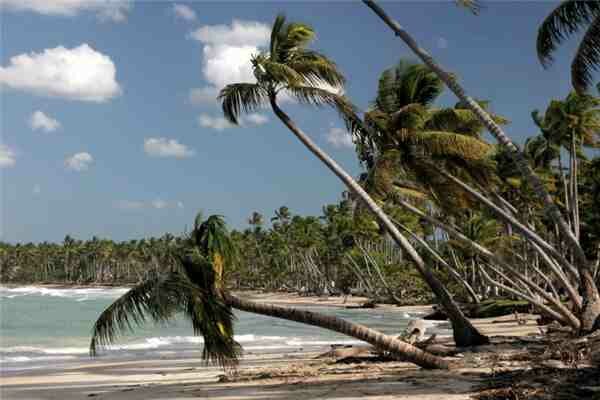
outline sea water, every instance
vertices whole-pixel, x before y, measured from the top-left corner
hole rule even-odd
[[[127,292],[128,288],[54,288],[31,286],[9,288],[0,286],[0,372],[45,368],[54,369],[89,361],[89,343],[92,327],[99,314],[118,297]],[[236,311],[235,338],[247,353],[310,351],[326,350],[331,344],[356,344],[360,342],[349,337],[326,330],[285,320]],[[202,350],[202,338],[193,335],[190,323],[181,317],[165,325],[156,325],[151,322],[120,338],[119,342],[102,350],[94,362],[164,358],[169,359],[200,358]],[[420,316],[387,309],[346,309],[337,307],[316,306],[303,308],[333,315],[359,323],[389,334],[400,334],[410,320]],[[443,333],[445,325],[438,325],[434,331]]]

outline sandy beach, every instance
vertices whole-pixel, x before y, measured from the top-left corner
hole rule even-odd
[[[478,366],[478,353],[454,358],[461,364],[449,371],[424,371],[411,364],[399,362],[341,364],[327,358],[317,358],[318,353],[298,352],[266,354],[246,353],[236,371],[226,374],[218,367],[204,365],[200,359],[164,360],[159,357],[136,361],[103,363],[91,362],[56,370],[46,369],[8,372],[3,374],[0,390],[2,400],[88,399],[165,399],[179,400],[200,398],[221,399],[374,399],[449,400],[468,399],[490,369]],[[485,333],[492,336],[522,336],[540,333],[533,316],[524,315],[528,323],[519,326],[513,316],[475,320],[476,325]],[[256,300],[299,306],[308,305],[344,306],[362,304],[363,298],[351,297],[344,302],[340,297],[321,298],[300,296],[293,294],[265,294],[254,292],[244,294]],[[413,306],[405,307],[383,306],[392,308],[397,312],[428,312],[431,306]],[[503,351],[501,346],[493,351]],[[325,345],[322,352],[330,349]]]

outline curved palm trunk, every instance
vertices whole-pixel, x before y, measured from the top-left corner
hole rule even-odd
[[[592,278],[592,264],[587,258],[578,240],[538,176],[534,173],[524,155],[505,133],[502,129],[477,102],[467,95],[465,90],[452,75],[443,69],[424,49],[419,46],[412,36],[395,21],[387,15],[383,9],[372,0],[362,0],[366,5],[373,10],[392,31],[406,43],[410,48],[448,87],[470,110],[474,112],[485,127],[509,153],[513,161],[538,198],[542,201],[545,212],[552,221],[556,223],[578,262],[578,268],[580,272],[581,285],[584,291],[583,325],[582,331],[587,332],[600,327],[600,293]]]
[[[386,335],[362,325],[350,322],[336,317],[290,307],[284,307],[245,300],[228,293],[224,293],[223,297],[227,305],[239,310],[288,320],[315,326],[344,334],[369,343],[378,349],[389,352],[402,359],[416,364],[424,368],[435,369],[449,369],[449,363],[444,359],[423,351],[407,343],[388,335]]]
[[[395,242],[409,255],[423,279],[428,285],[446,312],[452,324],[454,340],[458,346],[475,346],[489,343],[489,339],[478,331],[464,315],[442,283],[437,279],[411,244],[400,232],[390,219],[358,183],[328,155],[317,146],[279,107],[274,96],[270,98],[270,103],[275,114],[313,154],[319,158],[333,173],[341,179],[348,188],[362,200],[385,228]]]

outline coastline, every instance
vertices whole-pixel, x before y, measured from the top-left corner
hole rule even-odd
[[[116,362],[84,362],[65,368],[48,368],[3,373],[0,389],[1,398],[11,400],[84,399],[91,398],[120,400],[209,398],[220,400],[247,399],[357,399],[464,400],[469,399],[490,368],[470,364],[450,371],[424,371],[411,364],[401,362],[340,364],[329,358],[314,358],[331,348],[323,345],[322,351],[316,352],[280,350],[267,353],[246,352],[235,374],[223,380],[224,370],[213,366],[206,366],[197,358],[165,359],[156,354],[141,360]],[[238,293],[252,300],[299,307],[308,306],[347,307],[359,305],[367,299],[350,295],[344,304],[343,297],[300,296],[292,293],[264,293],[256,291],[245,291]],[[522,315],[528,323],[521,325],[511,316],[472,320],[485,334],[496,336],[523,336],[540,333],[532,315]],[[425,313],[431,310],[431,306],[403,306],[383,305],[377,308],[389,308],[390,312]],[[77,288],[73,286],[50,285],[45,288]],[[450,337],[441,337],[439,342],[452,342]],[[466,354],[463,359],[454,356],[453,361],[466,361]],[[476,354],[468,358],[476,359],[481,355]],[[79,288],[93,288],[88,285]]]

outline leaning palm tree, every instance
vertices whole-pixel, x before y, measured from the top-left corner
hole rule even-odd
[[[600,329],[600,291],[594,280],[592,264],[586,255],[579,241],[572,231],[569,225],[543,184],[542,180],[533,171],[524,154],[505,132],[477,102],[467,94],[465,89],[454,76],[442,68],[431,55],[420,46],[408,31],[392,18],[373,0],[362,0],[394,33],[398,37],[426,64],[477,117],[490,133],[495,137],[514,165],[543,205],[544,211],[550,220],[557,226],[565,241],[574,256],[581,289],[584,299],[582,309],[580,313],[581,325],[581,332],[585,333],[593,330]]]
[[[575,236],[579,239],[579,222],[578,176],[579,158],[585,158],[582,147],[600,148],[600,98],[589,95],[572,92],[563,100],[553,100],[548,107],[542,121],[543,130],[549,133],[550,140],[557,145],[562,145],[568,152],[570,157],[569,174],[569,202],[572,214],[571,219]]]
[[[583,93],[593,82],[592,71],[600,69],[600,0],[567,0],[560,3],[545,19],[538,29],[537,44],[537,53],[541,63],[546,69],[553,63],[553,54],[562,42],[581,31],[585,31],[571,64],[571,78],[573,86],[578,93]]]
[[[293,134],[342,181],[357,198],[361,199],[393,239],[410,257],[421,275],[446,311],[452,323],[455,342],[461,346],[470,346],[488,343],[488,338],[479,333],[464,315],[445,287],[427,266],[416,250],[381,208],[356,181],[327,154],[310,139],[279,106],[278,100],[283,93],[290,95],[301,103],[319,106],[328,105],[336,109],[340,114],[351,132],[357,132],[363,124],[356,114],[355,107],[343,96],[337,93],[343,88],[345,80],[335,63],[322,54],[312,50],[307,47],[316,35],[311,27],[301,23],[286,23],[285,16],[279,15],[276,19],[272,28],[269,52],[256,55],[251,60],[257,83],[237,83],[228,85],[222,89],[219,95],[225,117],[232,123],[237,124],[241,113],[253,111],[269,103],[274,113]],[[324,85],[331,86],[331,90],[323,89]]]
[[[254,302],[237,297],[225,289],[223,279],[224,268],[231,266],[236,258],[234,246],[221,216],[213,215],[203,222],[200,214],[195,220],[195,228],[185,248],[179,258],[181,268],[164,276],[150,279],[134,287],[111,305],[102,313],[94,325],[89,353],[96,355],[98,348],[115,342],[122,333],[129,331],[151,319],[156,322],[166,322],[181,313],[191,321],[195,335],[201,335],[204,340],[203,359],[213,361],[225,367],[235,365],[242,349],[234,339],[232,308],[307,324],[338,332],[372,344],[376,348],[426,368],[448,368],[448,362],[419,349],[392,336],[386,335],[362,325],[349,322],[336,317],[299,309]]]

